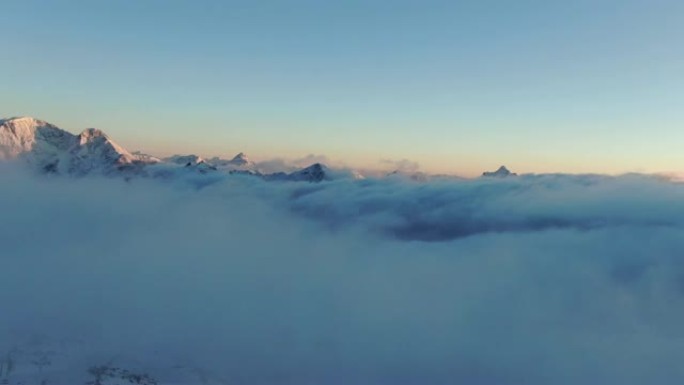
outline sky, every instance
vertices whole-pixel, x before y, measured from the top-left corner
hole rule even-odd
[[[162,155],[181,153],[231,156],[242,150],[256,159],[321,155],[353,167],[381,166],[386,159],[417,161],[422,171],[476,175],[504,164],[516,172],[677,172],[684,166],[684,107],[684,45],[684,2],[672,0],[482,1],[183,1],[179,0],[81,1],[4,0],[0,6],[0,80],[0,117],[33,115],[76,133],[89,126],[103,129],[126,148]]]

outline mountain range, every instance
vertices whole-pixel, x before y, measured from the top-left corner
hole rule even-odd
[[[162,159],[138,152],[131,152],[119,145],[101,130],[89,128],[76,135],[47,122],[29,117],[0,119],[0,161],[20,160],[26,163],[37,172],[77,176],[92,174],[106,175],[145,176],[169,175],[169,171],[197,172],[201,174],[223,171],[233,174],[241,174],[257,176],[267,180],[299,181],[318,182],[329,179],[328,168],[324,165],[317,163],[293,172],[262,173],[255,164],[243,153],[237,154],[234,158],[227,160],[215,157],[208,160],[196,155],[176,155]]]
[[[364,179],[362,175],[354,171],[332,170],[319,162],[300,169],[288,172],[265,172],[242,152],[230,159],[222,159],[218,157],[206,159],[194,154],[186,155],[177,155],[161,158],[139,152],[131,152],[119,145],[100,129],[89,128],[78,134],[73,134],[47,122],[30,117],[18,117],[8,119],[0,119],[0,161],[19,161],[27,164],[36,171],[44,173],[75,176],[96,175],[122,175],[126,177],[140,176],[167,177],[182,173],[196,173],[200,174],[221,173],[259,177],[265,180],[276,181],[320,182],[341,177],[356,179]],[[425,181],[429,176],[422,173],[406,174],[396,170],[386,176],[405,178],[416,181]],[[486,177],[509,177],[518,175],[509,171],[504,165],[496,171],[482,173]]]

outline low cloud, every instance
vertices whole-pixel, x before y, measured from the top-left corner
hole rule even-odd
[[[679,227],[684,217],[684,204],[680,198],[684,192],[684,185],[667,182],[656,177],[634,175],[621,177],[611,177],[591,175],[533,175],[518,178],[461,180],[450,179],[438,180],[427,183],[413,183],[398,179],[372,179],[350,183],[346,181],[322,185],[297,187],[288,203],[293,211],[334,228],[353,224],[365,226],[374,231],[405,240],[444,241],[485,233],[514,233],[561,229],[586,231],[594,229],[625,226],[640,227]]]
[[[446,180],[418,183],[393,179],[344,180],[318,184],[270,183],[245,176],[221,177],[200,185],[193,179],[172,181],[35,178],[2,168],[0,175],[1,302],[4,310],[0,319],[0,353],[12,352],[20,368],[11,377],[29,383],[47,379],[52,384],[86,383],[88,366],[105,363],[147,372],[163,383],[324,384],[612,384],[677,383],[684,379],[681,324],[684,320],[683,185],[645,176],[534,176],[504,179]],[[52,366],[29,373],[33,351],[52,351]]]

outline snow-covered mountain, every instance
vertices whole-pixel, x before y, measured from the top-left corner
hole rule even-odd
[[[113,141],[102,131],[94,128],[85,129],[77,138],[79,144],[70,150],[72,164],[69,172],[84,174],[100,171],[106,173],[113,169],[122,170],[125,168],[129,168],[140,162],[136,157]]]
[[[135,157],[136,160],[147,163],[159,163],[163,161],[161,159],[145,153],[143,153],[140,151],[135,151],[130,153]]]
[[[234,166],[241,167],[252,166],[255,164],[242,152],[240,152],[234,157],[229,161],[227,163]]]
[[[119,171],[130,171],[142,166],[145,162],[133,155],[108,137],[103,131],[91,128],[85,130],[79,135],[72,134],[44,121],[28,117],[0,120],[0,160],[23,159],[35,168],[46,172],[79,175],[83,175],[95,172],[106,174]]]
[[[50,171],[61,165],[68,163],[68,151],[77,145],[77,137],[44,121],[28,118],[12,118],[0,121],[0,159],[5,160],[15,159],[20,157],[26,160],[31,165]]]
[[[217,157],[214,157],[207,160],[207,162],[217,167],[246,170],[255,168],[256,164],[249,159],[244,153],[241,152],[230,160]]]
[[[192,154],[188,155],[175,155],[162,159],[166,162],[184,166],[193,166],[202,163],[207,162],[203,158],[197,155]]]
[[[30,118],[13,118],[0,120],[0,159],[6,160],[15,158],[23,154],[31,151],[54,154],[59,151],[67,150],[76,143],[74,136],[46,122]]]
[[[20,117],[0,120],[0,160],[23,160],[39,172],[78,176],[90,174],[109,175],[141,176],[171,178],[190,173],[225,175],[241,175],[259,177],[265,180],[275,181],[318,182],[334,179],[358,177],[338,170],[333,171],[321,163],[315,163],[305,168],[289,172],[264,173],[242,152],[229,160],[214,158],[207,160],[197,155],[176,155],[163,159],[138,152],[132,153],[116,143],[105,133],[99,129],[89,128],[77,135],[73,134],[47,122],[29,117]]]

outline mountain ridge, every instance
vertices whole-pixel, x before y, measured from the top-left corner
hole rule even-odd
[[[219,166],[227,169],[230,174],[257,176],[265,180],[298,181],[319,182],[330,179],[327,166],[317,163],[290,173],[262,174],[242,151],[229,160],[223,160],[217,157],[208,160],[196,155],[176,155],[162,159],[138,152],[130,152],[116,142],[102,130],[95,128],[88,128],[76,135],[45,121],[29,117],[14,117],[0,120],[0,161],[18,159],[23,160],[39,172],[81,176],[92,174],[105,175],[123,174],[127,176],[136,175],[166,176],[185,170],[205,174],[219,171]],[[167,168],[175,166],[177,170]]]
[[[244,152],[240,152],[230,159],[215,157],[207,159],[195,154],[181,155],[159,158],[139,152],[131,152],[117,143],[102,130],[95,128],[88,128],[75,135],[46,121],[26,116],[0,119],[0,161],[18,159],[22,160],[40,172],[80,176],[92,174],[105,175],[146,176],[167,178],[182,173],[214,174],[219,173],[257,177],[269,181],[289,181],[318,183],[338,179],[365,179],[363,175],[353,170],[337,169],[333,170],[319,162],[298,169],[284,167],[285,171],[275,169],[267,162],[260,164],[251,161]],[[419,172],[407,174],[398,170],[384,176],[421,182],[440,177]],[[518,176],[502,165],[495,171],[486,171],[482,173],[483,177],[505,178]],[[262,166],[269,171],[264,173]]]

